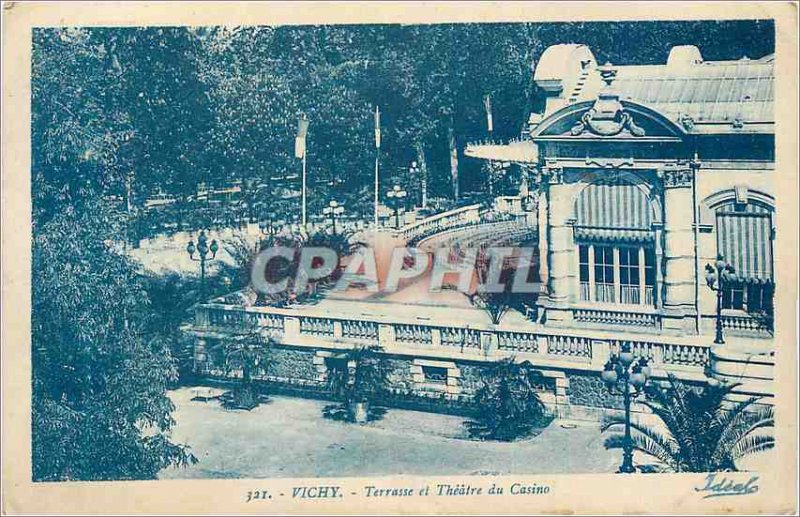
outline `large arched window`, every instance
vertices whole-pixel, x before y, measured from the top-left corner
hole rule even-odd
[[[582,301],[605,303],[619,303],[631,305],[655,305],[656,270],[654,246],[653,213],[648,196],[640,187],[619,177],[614,176],[596,181],[582,190],[576,199],[574,234],[578,249],[579,265],[580,295]]]
[[[746,191],[740,191],[738,196],[719,203],[713,207],[715,218],[718,253],[734,267],[736,281],[730,283],[724,294],[722,308],[744,310],[751,313],[772,313],[772,302],[774,290],[773,251],[774,228],[773,223],[773,208],[765,201],[748,198]]]

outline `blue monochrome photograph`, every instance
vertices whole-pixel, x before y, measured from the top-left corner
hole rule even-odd
[[[698,472],[695,498],[750,494],[759,488],[749,473],[769,468],[775,460],[775,295],[782,287],[775,240],[797,229],[776,229],[777,176],[775,151],[776,27],[772,18],[724,21],[674,21],[182,26],[41,26],[31,32],[31,474],[33,482],[427,476],[618,474],[614,479]],[[430,483],[430,496],[471,496],[478,488],[467,482]],[[510,495],[547,495],[547,484],[517,482]],[[302,487],[293,497],[340,497],[339,488]],[[364,497],[404,497],[403,489],[373,484]],[[247,500],[274,497],[253,487]]]

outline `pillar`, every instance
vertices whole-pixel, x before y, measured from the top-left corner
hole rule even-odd
[[[664,261],[665,265],[663,306],[664,312],[663,327],[687,331],[693,329],[695,268],[694,245],[694,235],[692,226],[694,205],[692,188],[694,179],[693,170],[687,165],[682,166],[670,165],[661,170],[664,187]]]
[[[544,169],[548,179],[547,226],[547,257],[549,274],[548,291],[548,298],[546,306],[546,319],[547,323],[554,326],[567,325],[572,321],[572,314],[570,306],[574,293],[573,287],[575,274],[573,266],[575,249],[573,238],[573,229],[569,222],[572,212],[572,186],[563,182],[563,169],[558,166],[549,166]]]
[[[538,197],[539,195],[537,220],[538,228],[539,262],[539,267],[541,286],[540,296],[546,296],[549,288],[548,247],[548,197],[546,185],[540,182],[538,186],[539,188]]]

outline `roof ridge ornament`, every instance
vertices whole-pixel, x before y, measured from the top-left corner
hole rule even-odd
[[[605,84],[606,89],[610,88],[618,73],[618,69],[612,65],[610,61],[606,61],[604,65],[597,67],[597,69],[601,77]]]

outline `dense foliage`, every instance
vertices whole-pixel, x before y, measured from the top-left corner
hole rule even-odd
[[[710,472],[728,470],[737,470],[736,461],[746,455],[770,449],[774,446],[774,437],[771,432],[774,422],[772,406],[758,404],[759,398],[750,398],[740,402],[730,402],[730,395],[738,384],[706,385],[700,391],[671,377],[668,386],[653,385],[649,390],[649,398],[643,402],[661,422],[650,423],[635,420],[631,422],[632,429],[633,449],[643,453],[656,462],[655,470],[681,472]],[[623,429],[624,419],[620,416],[609,418],[604,424],[604,430],[611,430],[612,434],[605,439],[606,448],[622,448],[624,441]]]
[[[89,480],[154,478],[159,470],[169,465],[180,465],[193,460],[187,449],[171,443],[166,436],[173,423],[171,415],[173,404],[165,394],[167,385],[177,377],[166,336],[150,333],[152,310],[143,283],[127,259],[108,247],[103,231],[112,220],[100,205],[84,212],[64,210],[37,229],[33,245],[32,321],[33,413],[32,431],[33,479],[38,480]]]
[[[511,441],[527,436],[548,424],[551,419],[547,414],[535,388],[536,375],[527,363],[518,363],[513,357],[497,361],[483,376],[481,387],[477,390],[474,401],[477,413],[474,419],[465,423],[469,433],[473,438],[484,440]]]

